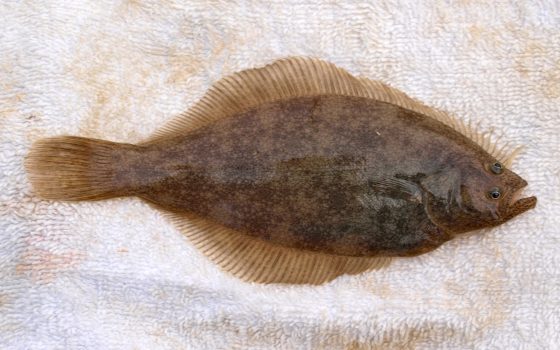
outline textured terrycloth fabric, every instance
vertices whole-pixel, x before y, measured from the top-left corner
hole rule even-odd
[[[439,7],[434,2],[380,1],[376,3],[323,1],[197,1],[5,1],[0,4],[0,349],[224,349],[232,348],[427,349],[441,348],[556,349],[560,343],[560,12],[558,1],[458,1]],[[32,142],[42,137],[67,134],[130,142],[140,142],[165,122],[194,103],[213,82],[224,75],[290,55],[309,55],[326,59],[356,74],[384,81],[427,103],[444,109],[464,119],[471,117],[504,133],[504,140],[527,146],[512,168],[530,182],[526,193],[538,195],[537,208],[496,229],[460,237],[426,256],[397,260],[383,270],[342,277],[321,286],[250,285],[226,275],[200,254],[162,215],[137,199],[127,198],[91,203],[45,202],[33,196],[23,168],[23,158]]]

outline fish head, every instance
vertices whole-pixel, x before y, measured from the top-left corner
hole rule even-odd
[[[493,161],[481,166],[471,166],[463,169],[452,185],[445,189],[445,195],[437,197],[432,196],[430,209],[432,217],[437,224],[454,233],[461,233],[499,225],[526,211],[535,207],[537,200],[535,196],[520,198],[521,192],[527,185],[527,181],[498,162]]]

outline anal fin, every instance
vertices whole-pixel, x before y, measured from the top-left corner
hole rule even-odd
[[[260,283],[315,284],[322,284],[344,274],[356,274],[373,269],[379,269],[388,265],[391,258],[385,257],[350,257],[325,254],[284,247],[261,240],[235,231],[205,219],[190,214],[165,213],[197,249],[223,270],[244,281]]]

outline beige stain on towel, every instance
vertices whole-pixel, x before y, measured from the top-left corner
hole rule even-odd
[[[543,45],[536,40],[526,40],[523,49],[516,55],[515,60],[515,69],[523,78],[527,78],[534,74],[539,72],[534,71],[535,64],[534,62],[535,58],[540,57],[547,54],[546,49]],[[517,32],[516,35],[520,35]]]
[[[0,63],[0,92],[2,92],[0,95],[0,119],[2,119],[19,112],[17,107],[24,101],[26,94],[22,92],[18,92],[18,87],[22,84],[17,84],[13,79],[12,75],[13,67],[18,63],[8,58],[7,61]]]
[[[134,48],[130,43],[115,37],[110,37],[99,35],[92,37],[86,34],[81,39],[81,44],[77,50],[73,60],[65,69],[75,84],[74,90],[79,94],[88,106],[87,112],[80,125],[80,135],[85,136],[103,138],[113,138],[126,132],[131,138],[138,137],[133,128],[123,128],[123,126],[134,124],[135,116],[132,110],[149,110],[153,103],[151,98],[156,92],[156,87],[151,77],[155,73],[144,59],[142,55],[134,54]],[[93,52],[96,58],[90,59]]]
[[[555,57],[554,49],[547,45],[540,39],[532,37],[529,32],[513,24],[509,24],[502,28],[492,28],[482,27],[474,24],[469,27],[467,32],[469,39],[471,45],[487,45],[491,47],[500,47],[504,49],[512,44],[505,39],[504,32],[511,36],[520,39],[523,44],[521,50],[512,56],[513,63],[513,67],[523,79],[535,80],[539,83],[532,83],[529,85],[538,87],[538,92],[546,99],[555,99],[560,97],[560,60],[555,62],[544,62],[547,68],[543,69],[535,70],[535,61],[548,57]],[[464,1],[465,5],[473,1]]]
[[[80,125],[81,136],[115,139],[114,135],[122,135],[128,133],[122,141],[138,140],[142,138],[134,129],[123,127],[133,125],[142,118],[148,118],[148,115],[134,115],[133,111],[148,111],[165,99],[158,87],[162,85],[177,85],[178,89],[184,90],[193,76],[206,76],[206,80],[215,80],[214,77],[208,77],[209,67],[214,67],[219,59],[226,66],[227,54],[237,43],[233,34],[221,32],[214,27],[204,27],[205,35],[209,42],[204,44],[199,40],[193,40],[193,46],[186,49],[181,46],[185,43],[172,46],[164,46],[157,44],[140,44],[100,34],[93,36],[84,33],[72,62],[67,66],[66,70],[76,84],[75,89],[88,105],[88,110]],[[193,28],[184,24],[179,27],[180,37],[192,36]],[[133,17],[130,8],[140,3],[130,1],[122,8],[123,16]],[[187,98],[190,91],[181,91]],[[96,58],[91,60],[92,52]]]
[[[457,3],[458,5],[463,6],[469,6],[484,5],[488,3],[487,1],[483,0],[459,0]]]
[[[208,76],[210,71],[219,71],[217,68],[221,66],[225,71],[222,75],[233,73],[226,68],[229,67],[228,54],[235,51],[236,47],[245,45],[251,41],[251,36],[242,36],[238,33],[228,30],[222,30],[213,26],[206,26],[197,30],[204,31],[205,41],[192,39],[192,45],[187,49],[179,45],[174,45],[164,48],[158,48],[152,51],[152,54],[162,55],[166,52],[168,65],[164,68],[168,70],[169,74],[167,83],[180,86],[184,86],[192,76],[203,76],[212,82],[217,80],[223,76]],[[188,23],[180,26],[180,37],[192,38],[193,32],[192,24]]]
[[[53,253],[35,246],[29,246],[20,257],[20,262],[16,265],[15,270],[17,274],[27,275],[33,281],[39,283],[48,283],[53,282],[59,273],[74,270],[85,258],[85,253],[82,252],[70,251],[59,253]]]
[[[349,342],[344,349],[349,350],[374,350],[397,349],[411,349],[420,348],[422,345],[429,344],[433,338],[434,332],[433,325],[429,323],[417,325],[417,328],[411,325],[405,331],[399,330],[384,332],[382,338],[377,340],[373,343],[369,340],[360,341],[354,340]],[[450,338],[454,336],[456,331],[451,328],[441,329],[440,335]]]
[[[22,240],[24,246],[16,261],[17,261],[14,270],[17,275],[24,275],[33,282],[43,284],[54,282],[60,273],[77,270],[79,266],[86,258],[86,252],[79,249],[64,248],[63,242],[71,242],[72,238],[67,235],[53,235],[46,230],[27,235]],[[29,218],[34,220],[34,217]]]
[[[508,284],[509,278],[503,269],[499,267],[498,262],[503,260],[503,254],[498,246],[490,247],[498,265],[489,265],[472,261],[472,275],[466,277],[459,282],[452,280],[443,282],[450,296],[443,303],[444,309],[453,310],[466,320],[470,320],[473,326],[480,330],[485,330],[494,327],[502,326],[512,312],[506,305],[511,305],[510,288]],[[475,287],[477,292],[472,294]]]
[[[119,10],[118,11],[126,14],[127,13],[135,11],[142,10],[146,7],[144,1],[140,0],[123,0],[119,6]]]
[[[467,33],[469,40],[469,44],[472,46],[478,46],[478,45],[494,47],[504,45],[504,41],[500,34],[499,30],[495,29],[478,26],[473,24],[468,28]]]
[[[7,304],[8,304],[8,302],[9,298],[7,294],[0,294],[0,308]]]
[[[431,296],[429,290],[421,289],[398,290],[391,286],[390,282],[386,283],[381,283],[372,277],[363,279],[352,285],[357,288],[363,290],[369,290],[371,294],[383,299],[390,299],[395,293],[408,300],[415,300],[421,303],[425,302],[433,304],[444,310],[451,310],[474,327],[481,331],[502,326],[510,316],[512,311],[505,306],[513,304],[510,294],[509,278],[504,269],[480,262],[472,261],[472,275],[466,276],[460,281],[452,279],[442,282],[448,292],[434,300],[430,300]],[[410,333],[406,333],[406,340],[402,342],[408,346],[412,342],[421,342],[425,334],[427,340],[431,333],[422,328],[416,329],[411,327]],[[497,262],[503,261],[504,257],[500,246],[490,248],[490,253],[494,255]],[[456,332],[452,329],[445,329],[444,332]],[[473,295],[474,285],[476,285],[477,292]],[[416,268],[409,273],[418,273]],[[394,344],[394,338],[390,344]],[[473,336],[479,333],[474,332]]]
[[[484,329],[500,326],[507,320],[512,311],[511,309],[504,307],[507,305],[511,305],[513,301],[511,299],[509,291],[509,287],[505,281],[509,281],[508,277],[503,270],[494,266],[486,266],[483,273],[484,279],[484,288],[481,289],[482,300],[487,304],[485,305],[477,305],[477,307],[482,306],[482,308],[490,311],[485,317],[479,318],[479,322],[478,326]],[[477,312],[470,311],[473,315],[471,316],[480,315],[480,310],[475,311]]]
[[[553,68],[549,70],[544,74],[544,78],[541,87],[543,94],[546,98],[552,99],[556,99],[560,98],[560,60],[558,60]]]
[[[560,60],[553,61],[548,58],[557,56],[556,49],[542,40],[537,38],[531,37],[529,33],[519,28],[510,26],[509,28],[516,37],[522,39],[523,45],[522,50],[513,57],[514,63],[514,68],[522,78],[532,81],[527,85],[537,87],[536,92],[540,94],[543,99],[556,99],[560,97]],[[535,69],[536,62],[541,62],[539,70]],[[557,39],[560,40],[560,35]]]
[[[20,113],[17,107],[24,99],[26,95],[23,93],[14,94],[9,96],[2,101],[0,107],[0,119],[7,117],[16,113]],[[9,90],[12,87],[8,87]],[[0,90],[2,89],[0,86]]]

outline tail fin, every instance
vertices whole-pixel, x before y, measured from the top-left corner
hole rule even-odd
[[[122,184],[117,180],[116,173],[123,149],[136,146],[100,140],[69,136],[41,139],[33,145],[25,161],[25,166],[30,180],[36,193],[45,199],[75,201],[80,200],[98,200],[125,195]]]

